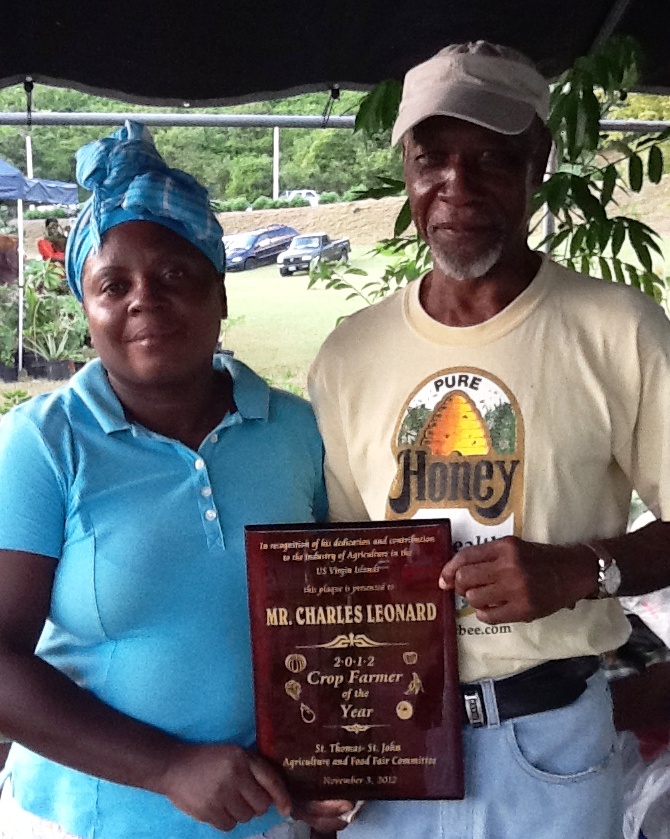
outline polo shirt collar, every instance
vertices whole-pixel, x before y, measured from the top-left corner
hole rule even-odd
[[[270,388],[263,379],[246,365],[228,354],[222,353],[214,356],[213,365],[215,369],[228,371],[233,379],[233,396],[238,412],[243,419],[267,420],[269,416]]]
[[[130,429],[131,425],[125,416],[123,409],[109,382],[106,372],[99,359],[92,359],[70,379],[70,388],[78,395],[97,421],[104,432],[108,434],[118,431]]]
[[[106,372],[99,359],[94,359],[71,378],[70,387],[82,400],[91,412],[104,432],[108,434],[130,429],[131,425],[124,413],[122,406],[110,385]],[[267,420],[269,415],[270,388],[264,380],[243,363],[226,354],[216,354],[213,360],[213,367],[218,370],[227,370],[233,379],[233,395],[237,410],[242,420]]]

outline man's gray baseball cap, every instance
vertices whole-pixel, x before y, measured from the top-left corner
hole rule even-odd
[[[464,120],[506,135],[520,134],[528,128],[536,115],[546,124],[549,107],[549,90],[547,81],[524,56],[514,50],[482,41],[452,45],[440,51],[433,57],[409,70],[405,77],[399,113],[392,132],[392,144],[396,145],[406,132],[431,116],[449,116]]]

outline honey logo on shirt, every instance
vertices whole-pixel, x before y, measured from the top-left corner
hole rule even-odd
[[[483,371],[471,368],[457,368],[438,372],[422,382],[405,404],[394,434],[393,446],[397,469],[389,494],[387,512],[389,518],[425,517],[432,515],[449,515],[459,544],[472,544],[512,533],[520,534],[523,497],[523,423],[518,403],[501,382]]]
[[[454,454],[462,455],[489,454],[491,447],[489,431],[482,416],[472,401],[464,392],[452,391],[446,395],[436,407],[421,431],[419,444],[427,448],[432,455],[447,456]]]

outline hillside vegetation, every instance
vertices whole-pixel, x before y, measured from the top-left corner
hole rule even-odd
[[[169,127],[151,129],[156,145],[169,164],[190,172],[208,187],[213,199],[247,198],[250,202],[259,195],[272,196],[272,165],[273,133],[271,128],[222,128]],[[280,130],[280,189],[306,188],[342,193],[358,185],[373,185],[376,175],[400,175],[399,150],[390,148],[388,131],[371,138],[347,129],[296,129]],[[74,179],[74,152],[84,143],[105,135],[112,130],[105,127],[38,126],[32,128],[35,176],[70,181]],[[33,97],[33,110],[68,112],[163,112],[184,113],[185,109],[170,109],[142,107],[68,90],[36,85]],[[326,92],[229,108],[188,109],[189,113],[235,113],[313,115],[321,116],[328,101]],[[25,171],[24,127],[0,126],[0,156]],[[0,111],[25,111],[25,96],[21,86],[0,90]],[[363,94],[343,91],[333,110],[333,115],[355,114]]]

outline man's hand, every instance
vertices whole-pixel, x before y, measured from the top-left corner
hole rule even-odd
[[[469,601],[479,620],[491,624],[515,622],[528,622],[551,614],[563,608],[572,608],[578,600],[596,593],[598,560],[590,549],[583,545],[557,546],[526,542],[514,537],[506,537],[480,545],[463,548],[443,568],[439,581],[440,588],[454,590]]]

